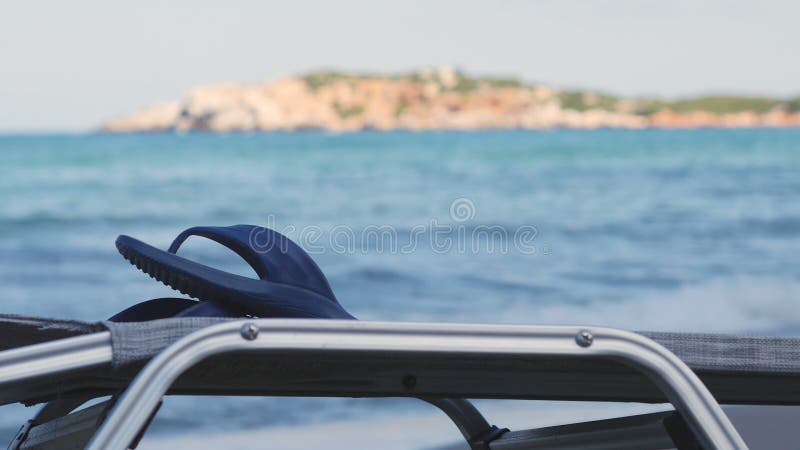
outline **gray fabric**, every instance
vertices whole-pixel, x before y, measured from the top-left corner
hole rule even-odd
[[[696,333],[640,332],[644,335],[659,343],[674,353],[694,370],[710,370],[744,372],[777,373],[796,374],[800,373],[800,338],[755,337]]]
[[[685,362],[694,370],[744,372],[749,373],[773,373],[800,374],[800,338],[751,337],[713,334],[656,332],[639,332],[669,349]],[[112,331],[113,352],[114,356],[113,363],[115,367],[121,367],[147,360],[176,340],[198,329],[230,319],[208,318],[181,318],[179,319],[165,319],[139,323],[103,323]]]
[[[100,324],[69,320],[52,319],[14,315],[0,314],[0,351],[39,343],[59,339],[97,332],[105,328]]]
[[[368,358],[322,353],[313,357],[279,352],[267,358],[239,353],[222,355],[200,363],[175,382],[172,393],[184,395],[317,395],[388,396],[409,394],[398,381],[413,367],[416,375],[424,380],[425,393],[458,397],[490,397],[559,400],[664,402],[663,394],[647,379],[617,363],[609,361],[589,361],[578,358],[544,358],[528,361],[487,358],[476,361],[468,356],[444,360],[434,356],[415,358],[402,355]],[[113,364],[63,376],[23,380],[0,389],[0,404],[23,402],[29,404],[80,395],[104,395],[124,389],[143,364],[182,337],[199,329],[232,319],[206,318],[178,318],[139,323],[95,323],[0,315],[0,348],[12,348],[106,330],[112,333]],[[800,338],[774,338],[682,333],[643,333],[671,350],[694,370],[720,403],[800,404],[800,391],[796,388],[800,377]],[[503,383],[484,386],[476,385],[474,380],[497,375],[502,369]],[[452,377],[453,364],[470,372],[470,377]]]
[[[134,323],[116,323],[108,322],[96,323],[7,315],[0,315],[0,350],[14,348],[62,338],[97,332],[106,329],[111,330],[113,351],[113,367],[120,368],[145,362],[172,343],[193,331],[232,319],[210,318],[176,318]],[[800,375],[800,338],[756,337],[693,333],[649,332],[639,332],[669,349],[696,371],[725,371],[743,373],[788,374]]]
[[[118,368],[148,360],[165,348],[182,337],[192,332],[211,325],[223,322],[229,319],[202,317],[188,317],[186,318],[178,318],[162,319],[145,322],[132,322],[126,323],[104,322],[105,326],[111,331],[113,356],[112,366]]]

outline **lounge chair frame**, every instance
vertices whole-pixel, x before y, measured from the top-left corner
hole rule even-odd
[[[577,327],[397,323],[277,319],[227,321],[198,330],[176,341],[147,363],[109,410],[87,447],[93,450],[129,449],[177,378],[203,360],[228,353],[243,352],[264,357],[277,352],[284,354],[334,353],[353,357],[355,361],[401,354],[411,358],[460,356],[520,359],[546,356],[584,359],[589,362],[599,359],[618,361],[645,374],[665,395],[702,448],[745,449],[746,445],[718,403],[694,372],[676,356],[660,345],[640,334],[609,328]],[[15,380],[57,375],[109,364],[113,355],[109,332],[99,332],[0,352],[0,387]],[[507,449],[512,448],[530,448],[531,443],[542,440],[542,433],[508,433],[489,424],[467,401],[447,401],[448,392],[432,392],[428,390],[419,396],[445,411],[456,423],[473,448]],[[416,381],[412,366],[397,385],[397,395],[414,396]],[[453,378],[465,376],[464,368],[455,363],[451,369]],[[618,429],[631,429],[641,425],[635,420],[630,423],[615,423]],[[498,380],[482,379],[475,383],[502,382],[502,373],[496,373]],[[330,386],[331,390],[342,390],[342,386]]]

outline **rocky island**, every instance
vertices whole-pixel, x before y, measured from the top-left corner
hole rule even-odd
[[[449,67],[441,67],[400,75],[380,75],[334,72],[319,72],[255,84],[220,84],[195,88],[185,99],[157,104],[127,116],[110,120],[100,128],[107,132],[210,131],[214,132],[320,130],[343,131],[374,130],[472,130],[483,129],[630,128],[753,127],[800,127],[800,98],[780,99],[760,97],[713,96],[671,101],[652,99],[628,99],[596,92],[560,90],[546,85],[524,83],[515,79],[470,77]]]

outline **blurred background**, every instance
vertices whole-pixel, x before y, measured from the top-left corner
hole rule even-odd
[[[318,226],[325,234],[343,225],[358,234],[370,226],[391,226],[402,240],[432,221],[475,230],[488,225],[512,235],[523,226],[535,228],[534,251],[442,250],[423,240],[410,252],[391,252],[360,240],[354,252],[335,251],[327,240],[315,257],[344,307],[360,319],[545,324],[600,324],[638,330],[673,330],[800,335],[800,201],[800,61],[796,57],[798,4],[791,2],[520,2],[232,2],[117,3],[79,1],[7,4],[0,18],[0,305],[6,313],[98,321],[141,300],[176,294],[125,263],[112,244],[117,234],[128,234],[163,248],[188,226],[248,223],[295,229]],[[248,399],[168,398],[140,448],[260,448],[266,440],[282,448],[433,448],[458,440],[458,432],[442,415],[420,401],[383,399]],[[556,424],[566,419],[604,417],[610,412],[653,410],[663,406],[484,401],[490,419],[511,427]],[[189,240],[184,255],[239,274],[252,273],[242,262],[212,244]],[[34,409],[11,405],[0,410],[0,435],[9,440]],[[467,199],[472,209],[465,221],[451,213],[457,199]]]

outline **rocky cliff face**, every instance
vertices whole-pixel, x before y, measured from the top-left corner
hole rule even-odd
[[[515,80],[467,77],[445,66],[435,70],[425,70],[402,76],[378,76],[325,72],[255,84],[223,84],[196,88],[183,100],[157,104],[128,116],[110,120],[102,126],[102,130],[112,132],[206,130],[220,132],[261,130],[265,131],[318,129],[337,131],[374,130],[494,129],[601,128],[800,126],[800,99],[780,100],[763,98],[711,97],[673,102],[642,99],[630,100],[587,92],[568,92],[541,85],[526,85]]]

